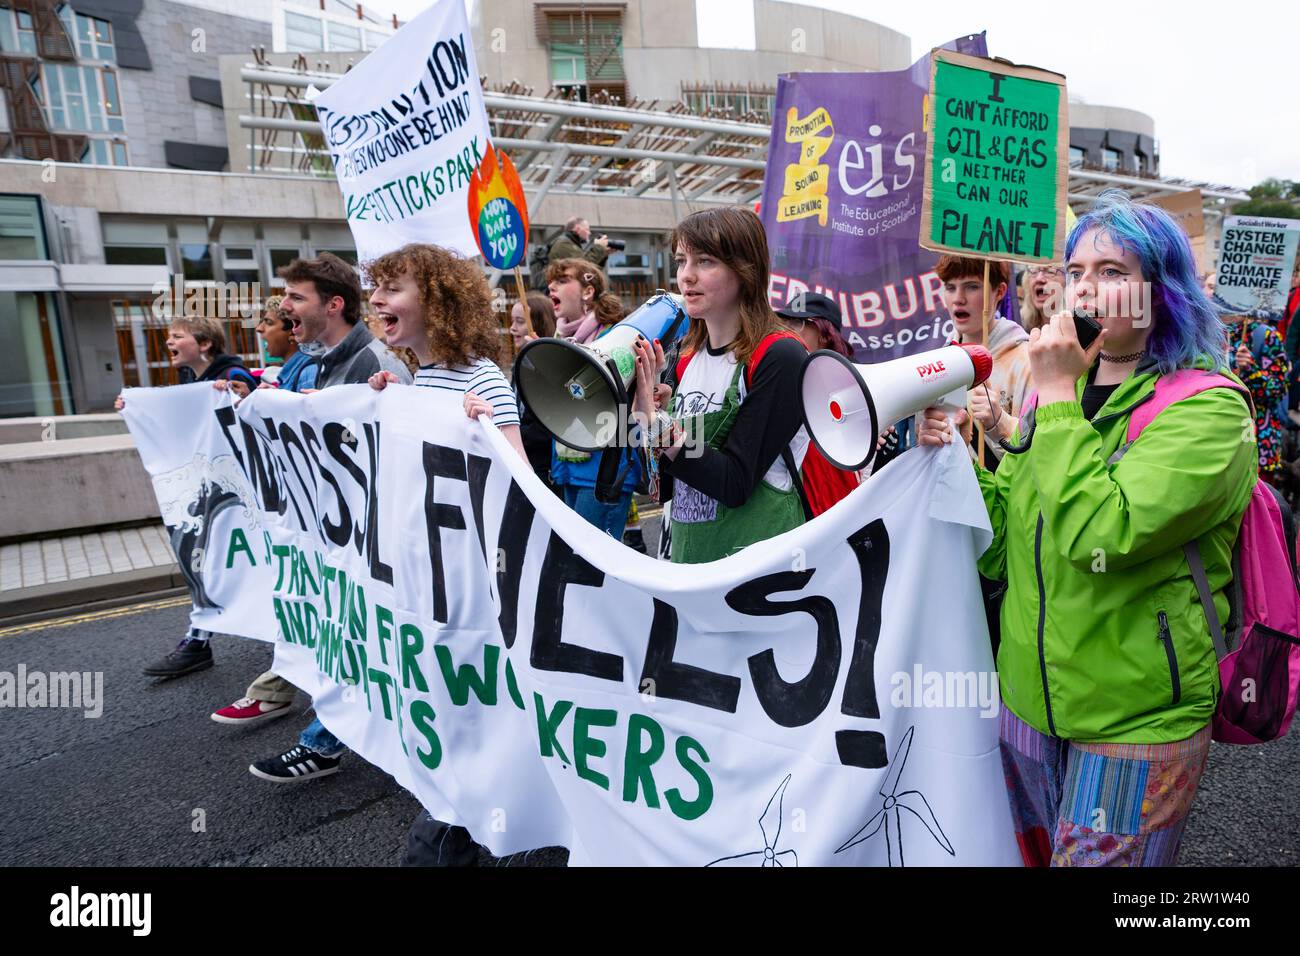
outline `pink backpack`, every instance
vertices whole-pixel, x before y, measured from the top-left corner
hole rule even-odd
[[[1257,744],[1285,737],[1295,713],[1300,682],[1300,591],[1297,587],[1295,527],[1290,508],[1280,494],[1266,482],[1257,479],[1240,528],[1233,555],[1233,579],[1229,587],[1229,617],[1225,626],[1220,623],[1197,543],[1192,541],[1183,546],[1214,643],[1223,690],[1213,720],[1213,739],[1222,743]],[[1211,388],[1228,387],[1250,398],[1239,384],[1222,375],[1189,368],[1157,380],[1154,397],[1136,408],[1129,419],[1127,442],[1110,460],[1117,461],[1158,414],[1172,404]]]

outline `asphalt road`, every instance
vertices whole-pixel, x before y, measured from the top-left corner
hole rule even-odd
[[[247,683],[270,664],[271,648],[256,641],[220,636],[214,639],[215,667],[179,679],[161,682],[141,675],[142,666],[171,649],[187,624],[188,605],[175,602],[0,632],[0,670],[103,672],[103,716],[92,719],[70,709],[0,709],[0,865],[309,865],[397,865],[419,805],[385,773],[350,754],[337,775],[298,785],[273,785],[247,773],[249,762],[287,749],[310,718],[301,694],[286,716],[253,728],[233,728],[211,722],[209,712],[241,695]],[[1185,865],[1297,865],[1300,861],[1300,726],[1298,720],[1287,740],[1261,747],[1215,747],[1183,841],[1180,862]],[[564,865],[566,852],[551,847],[499,862],[483,852],[482,865]],[[657,539],[657,528],[648,522],[648,543]]]

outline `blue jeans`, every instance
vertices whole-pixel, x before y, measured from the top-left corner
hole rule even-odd
[[[630,492],[623,493],[617,502],[610,504],[603,503],[596,498],[594,489],[565,483],[562,487],[565,504],[580,515],[583,519],[599,528],[616,540],[621,541],[629,512],[632,496]]]
[[[324,756],[334,756],[346,749],[344,744],[324,727],[320,720],[316,717],[302,732],[298,743]]]

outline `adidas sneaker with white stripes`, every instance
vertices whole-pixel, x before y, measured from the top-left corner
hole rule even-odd
[[[270,782],[281,783],[301,782],[338,772],[342,755],[325,756],[299,744],[279,756],[265,759],[251,764],[249,770],[253,775]]]

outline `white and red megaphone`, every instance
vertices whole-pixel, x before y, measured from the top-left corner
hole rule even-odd
[[[799,386],[803,419],[810,436],[826,459],[843,470],[857,470],[865,467],[875,454],[878,437],[885,428],[930,406],[943,403],[965,407],[965,392],[986,380],[992,369],[992,358],[986,347],[975,345],[953,345],[877,364],[857,364],[830,350],[819,350],[808,357],[801,370]],[[955,392],[949,402],[940,401]]]

